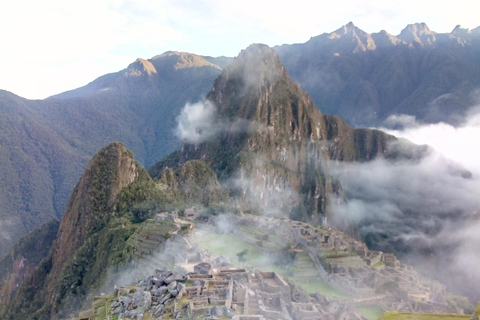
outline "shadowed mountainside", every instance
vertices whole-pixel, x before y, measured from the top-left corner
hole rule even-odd
[[[353,161],[365,161],[380,155],[388,155],[388,145],[398,139],[380,131],[367,129],[353,129],[337,116],[324,116],[314,105],[307,93],[291,80],[275,51],[267,46],[256,44],[246,49],[230,64],[216,80],[204,103],[215,107],[212,123],[227,123],[226,127],[214,132],[203,132],[205,138],[195,142],[185,142],[182,147],[152,167],[149,173],[155,178],[166,166],[175,168],[192,159],[201,159],[213,168],[221,180],[246,206],[247,210],[260,210],[275,215],[283,216],[288,212],[292,218],[318,222],[327,215],[328,202],[343,197],[340,184],[329,174],[329,160]],[[259,202],[252,204],[251,198]],[[197,128],[189,129],[198,132]]]
[[[113,141],[121,141],[134,151],[141,163],[148,166],[176,148],[180,144],[174,134],[175,119],[184,104],[202,99],[222,69],[214,63],[225,65],[230,59],[205,57],[176,52],[168,52],[148,60],[138,59],[124,70],[103,76],[84,87],[57,95],[44,100],[27,100],[5,91],[0,91],[0,185],[2,192],[0,196],[0,255],[6,253],[20,236],[49,219],[61,217],[70,193],[89,160],[101,147]]]
[[[293,80],[299,82],[310,95],[316,106],[325,113],[339,115],[351,125],[377,125],[393,114],[407,114],[416,116],[420,121],[431,122],[445,121],[454,124],[461,122],[469,108],[478,104],[478,91],[480,84],[480,27],[472,30],[458,26],[450,33],[438,33],[431,31],[425,23],[410,24],[397,36],[389,34],[384,30],[370,34],[363,31],[350,22],[336,31],[313,37],[306,43],[279,46],[275,48]]]
[[[145,170],[134,160],[133,153],[125,148],[124,144],[116,142],[110,144],[98,152],[89,163],[82,177],[73,191],[62,219],[57,234],[58,222],[48,229],[54,232],[41,232],[45,227],[27,234],[25,242],[35,236],[46,244],[41,253],[37,253],[38,259],[31,259],[38,264],[35,269],[17,270],[15,262],[19,259],[31,258],[32,254],[24,251],[11,252],[12,259],[0,261],[10,277],[1,277],[1,289],[9,293],[9,299],[0,300],[0,316],[5,319],[56,319],[60,317],[71,317],[91,297],[87,294],[97,294],[109,275],[121,272],[131,265],[131,253],[126,242],[136,230],[141,227],[141,223],[163,208],[173,204],[180,206],[198,203],[206,205],[220,204],[229,199],[228,192],[221,187],[213,171],[204,163],[200,161],[188,162],[176,172],[166,169],[160,180],[153,181]],[[12,290],[10,283],[16,279],[16,287]],[[52,233],[56,235],[52,244]],[[203,189],[203,193],[196,192]]]

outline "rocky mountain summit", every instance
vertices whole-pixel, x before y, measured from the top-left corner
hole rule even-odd
[[[191,159],[201,159],[213,168],[223,183],[230,186],[230,190],[252,210],[258,210],[258,203],[262,204],[262,210],[270,210],[272,214],[284,215],[289,212],[298,219],[311,219],[318,222],[327,215],[328,202],[337,198],[342,199],[341,185],[330,176],[328,165],[330,160],[351,161],[364,161],[373,159],[378,156],[390,156],[389,144],[398,142],[396,138],[377,130],[355,129],[349,126],[339,117],[325,116],[315,106],[307,93],[290,79],[276,52],[267,46],[258,44],[247,48],[228,66],[216,80],[211,91],[206,97],[205,104],[211,104],[215,111],[211,126],[221,123],[228,123],[227,127],[218,130],[205,141],[194,143],[187,141],[179,149],[152,167],[149,172],[155,178],[165,166],[176,168]]]

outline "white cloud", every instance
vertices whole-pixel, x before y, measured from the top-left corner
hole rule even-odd
[[[472,114],[461,127],[454,127],[445,123],[423,124],[408,116],[396,116],[389,119],[388,124],[393,125],[403,124],[405,128],[388,132],[422,144],[429,144],[442,153],[433,152],[420,161],[395,161],[380,159],[363,163],[332,163],[333,174],[340,180],[348,201],[344,203],[332,203],[332,209],[342,217],[346,218],[360,226],[359,233],[373,245],[386,251],[396,250],[402,252],[403,259],[428,272],[430,276],[435,276],[444,280],[453,288],[476,299],[480,298],[476,289],[480,284],[480,275],[475,268],[480,262],[477,243],[479,239],[480,225],[478,221],[480,214],[480,175],[480,157],[478,153],[480,140],[480,114]],[[474,172],[473,178],[463,178],[455,162],[462,164],[468,169]],[[437,262],[432,265],[426,263],[430,260]],[[435,259],[430,259],[433,252]]]
[[[216,109],[213,103],[207,100],[206,101],[193,104],[187,103],[177,118],[177,127],[175,131],[176,135],[182,142],[191,143],[201,143],[211,139],[219,133],[223,128],[218,121]]]
[[[456,127],[443,122],[432,124],[425,124],[415,121],[415,117],[404,115],[398,115],[392,116],[387,119],[386,124],[390,127],[395,124],[401,124],[404,129],[396,130],[390,130],[387,128],[379,128],[382,130],[395,136],[405,138],[417,144],[426,144],[431,146],[447,158],[461,164],[476,175],[480,175],[480,138],[480,113],[474,113],[479,110],[473,109],[471,113],[462,126]]]

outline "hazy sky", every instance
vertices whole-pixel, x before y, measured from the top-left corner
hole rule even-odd
[[[439,32],[450,32],[458,24],[466,28],[474,28],[480,25],[478,18],[479,1],[458,0],[453,2],[371,0],[365,1],[352,0],[340,1],[299,0],[295,1],[269,0],[242,1],[196,0],[143,0],[139,1],[103,0],[47,0],[43,1],[21,0],[17,1],[2,1],[0,5],[0,88],[28,98],[42,98],[84,85],[101,75],[123,69],[138,57],[149,58],[169,50],[183,51],[205,55],[217,56],[221,55],[236,56],[240,50],[252,43],[265,43],[272,46],[287,43],[307,42],[310,37],[326,32],[331,32],[351,21],[366,32],[377,32],[384,29],[396,36],[408,23],[425,22],[433,30]]]

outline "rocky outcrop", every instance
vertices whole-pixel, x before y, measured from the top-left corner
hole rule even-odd
[[[119,219],[118,202],[125,197],[124,192],[131,185],[135,184],[148,183],[149,177],[134,159],[133,154],[121,143],[115,142],[102,149],[90,162],[84,174],[75,188],[71,196],[54,242],[49,253],[42,261],[37,261],[36,269],[18,284],[18,290],[11,294],[12,299],[7,309],[7,314],[4,318],[51,318],[63,307],[64,299],[69,294],[85,294],[93,283],[99,280],[106,269],[112,262],[112,256],[118,255],[125,246],[125,242],[133,231],[125,219],[111,223],[112,218]],[[97,270],[87,274],[85,270]],[[130,190],[131,195],[135,197],[134,190]]]

